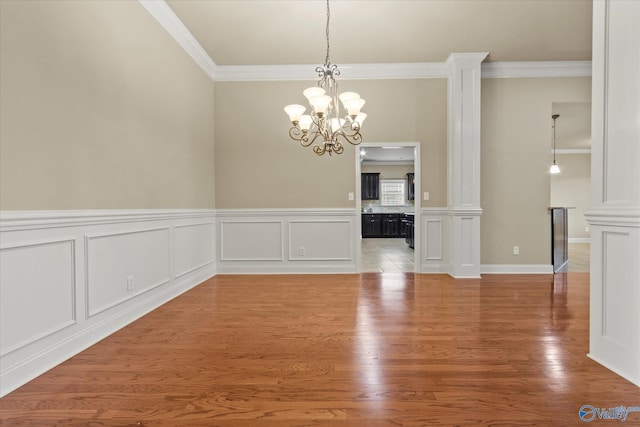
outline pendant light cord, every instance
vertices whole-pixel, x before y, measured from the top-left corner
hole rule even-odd
[[[556,120],[559,116],[557,113],[556,115],[552,115],[553,123],[553,162],[555,165],[556,161]]]

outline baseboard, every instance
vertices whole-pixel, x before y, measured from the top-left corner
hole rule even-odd
[[[607,363],[606,363],[589,353],[587,356],[588,357],[597,363],[601,365],[615,373],[621,377],[627,380],[636,386],[640,387],[640,377],[635,378],[620,371],[614,367]]]
[[[568,243],[590,243],[591,241],[592,240],[588,237],[582,238],[573,238],[569,237],[568,239]]]
[[[481,274],[553,274],[553,265],[536,265],[532,264],[518,265],[481,265]]]

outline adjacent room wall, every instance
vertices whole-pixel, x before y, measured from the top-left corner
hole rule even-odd
[[[216,106],[216,207],[229,209],[246,208],[355,208],[355,201],[348,201],[348,192],[355,192],[355,148],[348,144],[343,155],[317,157],[310,148],[303,148],[288,136],[290,123],[282,107],[292,103],[306,103],[301,91],[317,82],[217,82],[215,94]],[[429,206],[446,206],[446,79],[428,79],[424,80],[340,81],[340,91],[357,91],[367,102],[363,109],[369,116],[362,127],[365,142],[420,142],[422,159],[422,189],[431,192]]]
[[[558,154],[556,157],[562,173],[551,176],[551,206],[562,206],[575,208],[568,210],[568,240],[577,239],[588,241],[590,234],[586,229],[588,226],[585,215],[590,206],[591,168],[591,154]]]
[[[0,210],[124,209],[177,208],[214,208],[214,85],[199,67],[138,2],[108,1],[1,1],[1,17],[0,74],[2,90],[0,96],[1,131],[0,136]]]
[[[550,202],[550,175],[548,171],[552,160],[551,108],[553,102],[589,102],[591,95],[591,78],[523,78],[519,79],[482,79],[482,90],[481,206],[483,210],[481,221],[481,264],[522,264],[549,265],[551,257],[550,219],[548,209]],[[520,246],[520,255],[513,255],[513,246]]]

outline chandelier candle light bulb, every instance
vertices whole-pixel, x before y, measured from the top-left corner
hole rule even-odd
[[[360,111],[366,102],[356,92],[344,92],[338,95],[338,87],[335,77],[340,75],[337,65],[329,63],[329,27],[330,15],[329,0],[327,0],[326,38],[327,50],[325,64],[316,68],[319,79],[317,87],[308,87],[303,92],[311,107],[310,115],[303,115],[307,108],[298,104],[287,105],[284,109],[288,115],[292,125],[289,131],[289,136],[304,147],[308,147],[317,142],[312,149],[317,155],[330,154],[341,154],[344,150],[343,142],[347,142],[355,146],[362,142],[360,131],[363,122],[367,115]],[[342,102],[347,114],[341,118],[338,100]]]

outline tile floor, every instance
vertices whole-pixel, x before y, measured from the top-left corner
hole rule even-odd
[[[568,246],[568,272],[590,272],[590,243],[569,243]]]
[[[362,257],[361,272],[414,272],[414,251],[407,246],[404,239],[376,238],[361,239]],[[589,272],[590,264],[590,243],[569,243],[569,255],[568,272]]]
[[[414,251],[406,245],[405,239],[395,238],[367,238],[361,240],[362,255],[361,272],[414,272]]]

